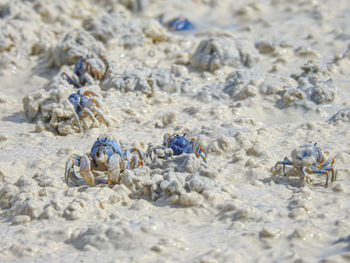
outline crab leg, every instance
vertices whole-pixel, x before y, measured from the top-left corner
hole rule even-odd
[[[191,151],[195,154],[198,159],[199,155],[203,160],[206,164],[207,162],[206,160],[207,154],[205,150],[199,142],[197,138],[197,140],[195,140],[192,138],[190,143],[191,145]]]
[[[199,144],[198,139],[196,140],[193,138],[190,140],[191,152],[196,154],[197,158],[198,157],[197,155],[199,152],[199,146],[198,148]]]
[[[80,85],[76,80],[69,77],[69,75],[64,72],[62,72],[61,75],[69,84],[73,85],[78,88],[80,87]]]
[[[80,175],[89,186],[95,186],[95,182],[93,174],[91,172],[91,162],[87,154],[86,154],[82,156],[80,160]]]
[[[102,110],[97,107],[94,106],[93,109],[94,110],[101,116],[107,127],[109,127],[111,125],[110,122],[106,116],[104,115]]]
[[[96,125],[97,121],[97,120],[91,110],[85,107],[83,110],[83,112],[85,112],[90,116],[93,121],[94,125]]]
[[[84,75],[85,72],[84,67],[84,61],[86,60],[81,57],[76,64],[74,68],[74,74],[78,76],[80,79],[80,76]]]
[[[91,99],[85,104],[84,103],[85,108],[84,109],[90,116],[93,120],[95,124],[96,120],[96,119],[93,113],[91,112],[96,112],[101,116],[107,127],[111,126],[110,125],[110,122],[107,117],[103,114],[103,111],[98,107],[100,107],[102,103],[100,99],[98,97],[96,93],[88,91],[87,91],[83,93],[86,94],[88,94],[93,96],[93,98],[89,98]]]
[[[319,174],[323,174],[326,175],[326,183],[325,187],[327,188],[328,187],[329,175],[330,173],[329,172],[333,173],[332,174],[331,182],[333,182],[334,178],[334,168],[332,167],[327,167],[319,170],[315,170],[307,171],[309,173]]]
[[[146,152],[146,156],[148,157],[153,161],[154,158],[152,158],[152,155],[154,152],[156,156],[156,147],[154,146],[149,146]],[[163,148],[165,148],[164,145]]]
[[[203,159],[204,163],[207,163],[206,158],[207,156],[205,152],[199,152],[195,155],[198,157],[199,156]]]
[[[80,84],[79,85],[79,86],[83,85],[87,84],[85,83],[91,84],[93,80],[91,78],[88,74],[85,74],[85,67],[87,64],[87,60],[82,58],[80,58],[75,66],[74,70],[74,74],[78,76]]]
[[[128,150],[126,151],[122,154],[122,155],[124,159],[125,161],[126,159],[126,165],[124,162],[125,169],[129,169],[130,167],[131,154],[129,150]]]
[[[132,147],[129,151],[130,153],[137,152],[139,159],[138,166],[143,166],[144,162],[143,161],[143,156],[142,152],[137,148],[135,146],[133,149]],[[131,167],[134,167],[136,161],[136,157],[132,159],[131,162]]]
[[[168,133],[164,135],[163,140],[163,146],[168,147],[169,142],[172,136]]]
[[[191,148],[191,152],[195,154],[197,158],[200,157],[202,158],[205,163],[207,163],[206,159],[207,155],[207,154],[205,150],[201,144],[200,145],[198,137],[197,139],[196,139],[192,138],[190,141]]]
[[[336,170],[332,172],[332,177],[331,182],[336,181],[337,177],[337,170]]]
[[[120,155],[119,155],[115,153],[109,157],[108,162],[108,184],[111,185],[116,183],[120,183],[120,179],[121,179],[120,175],[121,173],[121,169],[123,169],[123,161]]]
[[[329,156],[327,160],[320,165],[320,168],[322,168],[326,167],[331,164],[332,165],[333,165],[335,161],[334,157],[330,156]]]
[[[283,174],[286,175],[285,170],[285,166],[288,165],[293,165],[291,161],[286,157],[285,156],[284,161],[278,161],[275,166],[276,169],[277,165],[283,165]]]
[[[86,96],[90,96],[97,97],[96,99],[95,97],[96,101],[98,97],[100,97],[98,94],[92,91],[87,90],[82,93],[82,94]],[[100,103],[100,100],[98,100],[98,103]],[[98,104],[97,104],[98,106],[100,105]]]
[[[81,126],[80,119],[78,116],[78,115],[75,111],[74,114],[74,118],[77,123],[79,130],[81,133],[83,131]]]
[[[304,180],[308,183],[312,182],[311,181],[311,180],[307,175],[307,173],[309,173],[308,169],[304,168],[301,169],[302,179]]]
[[[78,177],[76,175],[74,169],[74,165],[79,166],[80,166],[81,162],[80,163],[81,157],[81,156],[73,154],[68,160],[66,164],[65,175],[65,181],[68,186],[69,182],[69,178],[75,185],[81,185],[83,184],[82,180]]]

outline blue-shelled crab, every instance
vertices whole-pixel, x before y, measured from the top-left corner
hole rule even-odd
[[[110,68],[110,62],[104,57],[99,58],[80,58],[76,64],[74,68],[74,75],[75,76],[71,77],[63,71],[61,75],[66,79],[68,83],[73,85],[78,88],[87,85],[92,84],[94,80],[103,80]]]
[[[98,122],[96,117],[100,117],[107,127],[111,125],[108,119],[104,114],[101,108],[102,103],[98,95],[92,91],[86,90],[82,92],[79,91],[70,95],[68,99],[74,107],[74,117],[80,132],[83,130],[82,127],[81,122],[85,123],[84,122],[83,116],[87,115],[91,118],[93,126],[97,126]]]
[[[65,181],[68,185],[70,179],[76,186],[82,185],[86,183],[90,186],[95,186],[95,178],[92,172],[93,170],[102,171],[108,171],[108,184],[112,185],[120,182],[121,176],[125,169],[132,169],[143,165],[143,155],[141,151],[134,147],[126,150],[122,150],[121,146],[115,141],[105,137],[100,137],[93,143],[90,153],[83,154],[82,156],[74,154],[69,158],[66,164],[65,175]],[[81,179],[77,176],[74,170],[74,166],[80,166],[80,173]]]
[[[278,161],[275,166],[276,169],[278,165],[283,165],[283,172],[286,176],[285,167],[287,165],[293,166],[302,177],[303,179],[310,180],[306,174],[320,174],[326,176],[326,180],[325,187],[328,187],[329,181],[329,176],[331,176],[331,182],[335,181],[337,177],[337,171],[334,166],[335,161],[334,157],[331,156],[329,152],[322,152],[320,148],[316,146],[316,143],[310,143],[300,146],[294,149],[291,153],[292,160],[285,157],[283,161]]]
[[[164,15],[160,15],[159,18],[159,22],[164,25],[171,31],[184,31],[193,30],[195,27],[187,18],[180,16],[172,19],[166,22],[164,22]]]
[[[165,134],[163,141],[163,145],[157,146],[151,146],[147,149],[146,156],[152,160],[157,157],[160,157],[166,159],[173,155],[179,155],[185,153],[190,154],[192,153],[196,155],[196,157],[201,157],[205,163],[206,162],[207,154],[205,150],[199,142],[200,141],[193,138],[189,140],[184,136]],[[162,150],[161,152],[158,150]],[[155,155],[153,158],[153,154]]]

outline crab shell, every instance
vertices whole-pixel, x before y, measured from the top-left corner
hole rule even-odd
[[[308,144],[300,146],[294,149],[291,153],[292,161],[294,166],[297,167],[317,167],[318,163],[321,163],[324,158],[323,154],[320,150],[316,145],[312,143],[308,143]]]
[[[187,139],[183,136],[171,136],[170,139],[168,135],[165,135],[164,138],[163,145],[172,149],[174,154],[175,155],[179,155],[183,153],[187,153],[190,154],[191,152],[191,146],[189,140]]]
[[[194,29],[194,25],[187,19],[183,17],[177,17],[167,22],[167,25],[170,30],[177,31],[186,31]]]
[[[122,151],[119,145],[114,141],[104,137],[102,138],[98,138],[92,146],[90,154],[94,162],[94,163],[99,170],[107,170],[108,164],[107,166],[108,159],[109,157],[115,153],[116,153],[121,156],[123,155]]]

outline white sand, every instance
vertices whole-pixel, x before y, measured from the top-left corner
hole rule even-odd
[[[346,262],[350,260],[349,150],[350,116],[349,90],[350,76],[350,1],[334,1],[301,0],[227,1],[206,0],[188,1],[135,0],[120,1],[123,5],[104,0],[61,1],[57,4],[42,0],[26,1],[10,1],[0,0],[0,11],[0,262],[317,262]],[[125,172],[120,183],[112,188],[102,185],[94,187],[66,185],[64,181],[65,165],[70,155],[87,153],[98,136],[103,135],[147,151],[148,144],[161,145],[165,133],[177,133],[200,139],[208,154],[207,164],[193,155],[182,155],[149,163],[144,167]],[[67,99],[75,89],[59,76],[63,70],[72,76],[74,65],[79,57],[104,55],[114,64],[104,80],[96,83],[111,125],[107,127],[101,122],[99,127],[86,129],[81,134],[70,123],[71,107]],[[317,142],[320,148],[333,154],[339,178],[326,189],[324,176],[310,176],[311,184],[297,177],[284,177],[280,170],[272,170],[277,161],[290,156],[293,149],[310,141]],[[196,24],[196,31],[182,34],[169,32],[155,20],[164,11],[166,21],[178,15],[184,15]],[[30,103],[32,120],[28,119],[28,108],[21,102],[25,96]],[[57,122],[51,121],[54,110],[59,118]],[[125,7],[143,12],[134,13]]]

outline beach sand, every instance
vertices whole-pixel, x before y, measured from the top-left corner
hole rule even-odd
[[[130,0],[110,1],[106,0],[52,1],[0,1],[0,262],[307,262],[348,262],[350,258],[350,206],[349,202],[350,108],[350,37],[350,1],[284,0],[256,1],[202,0],[192,1]],[[110,187],[104,183],[94,186],[65,184],[66,164],[71,154],[87,154],[98,137],[105,136],[116,141],[125,148],[136,147],[145,153],[149,145],[161,145],[166,133],[198,139],[207,152],[206,163],[192,153],[152,160],[144,156],[146,165],[123,171],[119,183]],[[101,101],[100,107],[108,120],[109,127],[98,114],[94,124],[88,116],[83,116],[86,123],[80,132],[73,119],[74,109],[67,97],[78,90],[61,76],[62,71],[73,77],[74,66],[80,57],[96,59],[102,55],[111,63],[104,78],[82,88],[96,93]],[[325,187],[326,175],[309,175],[306,179],[292,166],[287,166],[287,176],[283,175],[282,166],[274,166],[296,148],[309,142],[316,143],[323,153],[334,155],[337,180]],[[171,32],[165,23],[178,16],[185,16],[196,26],[187,32]],[[157,17],[164,13],[164,24],[160,24]],[[106,179],[106,173],[100,172],[96,175]]]

